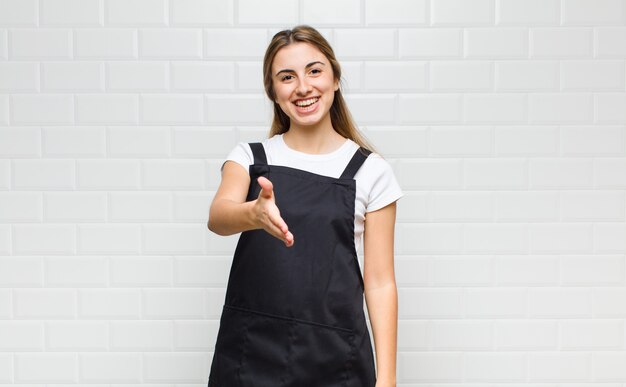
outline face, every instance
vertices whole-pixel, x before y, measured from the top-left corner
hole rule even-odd
[[[277,102],[283,111],[290,119],[291,127],[298,126],[309,126],[323,124],[330,124],[330,117],[329,112],[334,99],[334,93],[339,87],[339,83],[335,80],[331,65],[325,55],[314,46],[308,43],[296,42],[282,48],[277,53],[272,64],[272,79]]]

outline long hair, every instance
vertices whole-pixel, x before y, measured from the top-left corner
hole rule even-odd
[[[315,46],[329,60],[335,81],[339,81],[340,87],[334,92],[334,99],[329,112],[332,125],[336,132],[373,152],[375,150],[359,130],[354,121],[341,92],[341,68],[329,43],[315,28],[307,25],[299,25],[294,28],[280,31],[274,35],[266,50],[263,65],[263,74],[264,86],[266,94],[273,104],[273,119],[269,134],[269,137],[287,132],[290,125],[290,119],[282,110],[277,102],[273,84],[271,68],[275,57],[279,50],[295,42],[304,42]]]

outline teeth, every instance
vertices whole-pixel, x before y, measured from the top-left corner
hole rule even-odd
[[[295,104],[302,107],[308,106],[312,104],[318,100],[320,98],[314,98],[310,99],[302,101],[297,101]]]

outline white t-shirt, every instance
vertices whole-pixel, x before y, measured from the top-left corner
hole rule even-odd
[[[367,158],[354,177],[356,181],[355,216],[355,247],[359,252],[364,229],[365,213],[380,209],[402,197],[403,193],[397,181],[390,164],[377,153],[372,153]],[[321,154],[310,154],[297,151],[288,147],[283,140],[282,133],[262,141],[267,158],[267,164],[285,166],[335,178],[339,178],[341,174],[358,148],[358,144],[348,138],[341,147],[331,153]],[[241,142],[229,153],[225,160],[233,160],[243,166],[245,170],[249,172],[249,166],[255,162],[250,146],[246,142]]]

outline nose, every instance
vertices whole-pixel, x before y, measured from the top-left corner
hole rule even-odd
[[[298,95],[305,95],[311,90],[311,86],[307,81],[306,79],[302,77],[303,78],[299,78],[299,80],[296,91]]]

